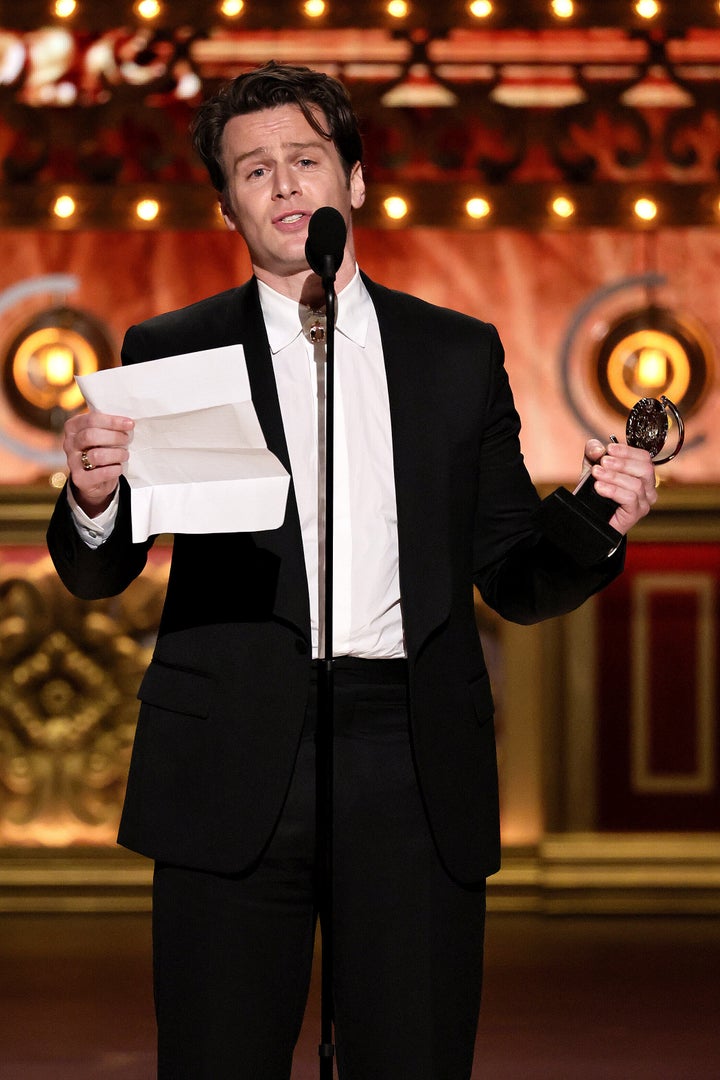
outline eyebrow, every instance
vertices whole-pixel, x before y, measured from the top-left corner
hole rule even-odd
[[[312,142],[282,143],[282,150],[293,150],[297,151],[309,149],[324,149],[324,144],[320,141],[310,141]],[[234,165],[236,166],[251,158],[262,157],[268,153],[268,147],[260,146],[246,152],[238,155],[235,159]]]

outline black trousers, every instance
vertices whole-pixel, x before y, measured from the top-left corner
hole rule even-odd
[[[334,1004],[338,1073],[341,1080],[469,1080],[481,993],[485,890],[463,888],[448,877],[437,857],[417,786],[408,731],[406,669],[403,661],[339,661],[335,667],[334,726]],[[155,867],[153,924],[159,1080],[288,1080],[307,998],[316,918],[315,876],[315,702],[311,702],[293,779],[279,823],[259,866],[241,875],[217,875],[160,863]]]

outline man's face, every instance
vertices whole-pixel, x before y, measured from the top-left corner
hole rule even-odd
[[[299,108],[292,104],[233,117],[225,127],[222,140],[222,162],[227,183],[223,212],[226,223],[241,234],[247,244],[257,276],[283,293],[299,298],[301,287],[310,272],[305,256],[308,223],[313,212],[322,206],[332,206],[341,213],[349,227],[345,258],[337,276],[337,287],[342,289],[354,272],[354,249],[352,239],[351,210],[362,205],[364,198],[364,184],[359,163],[354,166],[348,183],[341,159],[333,143],[321,137],[308,123]]]

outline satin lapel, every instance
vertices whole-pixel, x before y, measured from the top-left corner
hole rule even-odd
[[[417,358],[426,355],[430,344],[398,312],[398,301],[389,290],[376,286],[363,275],[378,316],[386,370],[391,417],[398,520],[399,563],[404,625],[409,654],[414,656],[430,633],[447,618],[451,604],[448,489],[444,430],[433,421],[437,411],[427,387],[417,375]]]
[[[240,291],[240,308],[239,317],[240,339],[244,349],[254,406],[268,447],[281,461],[289,472],[289,460],[272,363],[272,359],[258,294],[257,282],[253,277]]]
[[[253,277],[240,291],[239,328],[247,366],[253,402],[268,448],[276,455],[286,469],[291,472],[270,350],[259,300],[257,283]],[[253,533],[256,543],[279,558],[279,572],[275,608],[276,618],[293,624],[309,641],[310,621],[308,594],[301,533],[294,488],[291,481],[289,492],[285,520],[280,529]]]

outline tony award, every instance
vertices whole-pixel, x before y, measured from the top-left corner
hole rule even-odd
[[[598,562],[614,550],[623,538],[609,523],[617,508],[615,503],[597,493],[592,476],[589,472],[573,492],[560,487],[544,500],[538,511],[537,522],[542,532],[558,547],[583,565],[588,566]],[[638,401],[631,410],[626,425],[626,440],[629,446],[647,450],[655,467],[669,462],[679,453],[684,441],[684,423],[677,407],[664,394],[660,399],[644,398]],[[668,413],[672,419],[674,445],[669,451],[665,451],[670,425]]]

